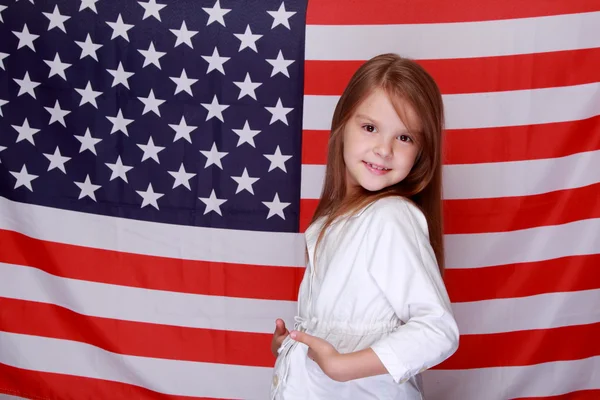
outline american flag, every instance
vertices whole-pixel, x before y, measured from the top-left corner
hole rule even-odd
[[[600,397],[600,271],[600,0],[520,0],[320,1],[147,0],[0,0],[0,392],[38,399],[113,399],[268,398],[273,362],[269,346],[276,317],[291,323],[304,260],[303,235],[322,187],[329,126],[334,105],[356,67],[376,54],[394,52],[415,59],[428,69],[441,87],[446,109],[444,201],[447,256],[446,280],[462,335],[457,354],[424,374],[426,398],[455,400],[550,399],[595,399]]]

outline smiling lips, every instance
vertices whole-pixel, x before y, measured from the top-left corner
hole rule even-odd
[[[369,171],[375,175],[383,175],[389,172],[392,169],[386,168],[377,164],[369,163],[370,162],[363,161],[363,163]]]

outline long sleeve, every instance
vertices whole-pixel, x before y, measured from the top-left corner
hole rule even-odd
[[[457,350],[459,339],[459,332],[451,310],[449,298],[438,268],[434,253],[428,239],[427,220],[417,207],[403,199],[385,199],[377,202],[367,229],[365,257],[369,273],[390,304],[403,324],[394,332],[371,346],[395,381],[400,383],[419,373],[440,363],[453,354]]]

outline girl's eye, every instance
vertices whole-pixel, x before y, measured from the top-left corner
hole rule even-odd
[[[368,125],[364,125],[363,128],[364,129],[369,132],[371,133],[375,132],[376,128],[372,125],[370,124],[366,124]]]
[[[405,135],[401,135],[399,137],[398,135],[398,139],[401,141],[406,142],[411,142],[412,140],[409,136]]]

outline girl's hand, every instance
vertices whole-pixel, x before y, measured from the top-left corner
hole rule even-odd
[[[325,340],[308,334],[303,332],[293,331],[291,333],[291,338],[308,346],[308,357],[317,363],[325,374],[330,378],[337,381],[345,381],[343,363],[343,355],[338,352],[330,343]]]
[[[277,352],[281,345],[284,339],[289,335],[289,331],[285,328],[285,322],[281,319],[276,319],[276,327],[273,336],[271,346],[271,350],[274,357],[278,357],[278,352]]]

